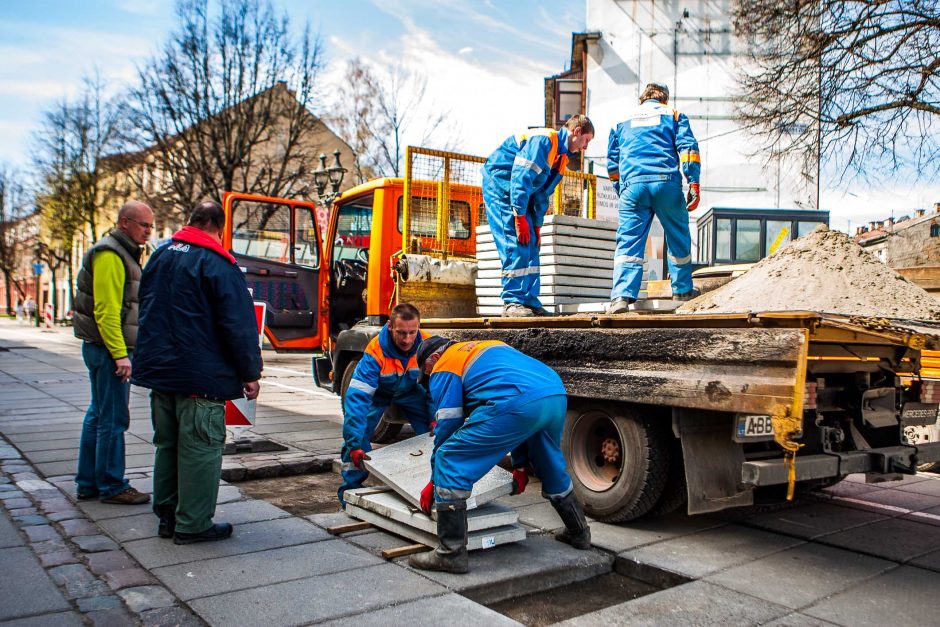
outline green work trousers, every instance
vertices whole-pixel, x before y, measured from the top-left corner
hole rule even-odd
[[[151,391],[151,413],[154,432],[155,457],[153,483],[153,500],[155,514],[175,507],[176,532],[200,533],[212,527],[221,473],[222,454],[225,440],[224,402],[192,397],[186,395]]]

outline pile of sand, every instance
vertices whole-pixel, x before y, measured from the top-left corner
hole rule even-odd
[[[705,294],[681,307],[677,313],[730,313],[789,310],[805,310],[846,315],[927,320],[940,319],[940,302],[869,254],[842,233],[820,226],[812,233],[795,241],[753,266],[750,270],[714,291]]]

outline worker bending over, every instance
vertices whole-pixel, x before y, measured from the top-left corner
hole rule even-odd
[[[431,459],[432,477],[420,497],[421,509],[430,516],[433,505],[437,513],[437,531],[440,544],[434,551],[410,557],[409,564],[415,568],[460,573],[468,571],[467,538],[467,500],[475,483],[510,452],[513,469],[513,494],[522,494],[531,473],[542,480],[542,495],[550,500],[567,528],[555,537],[579,549],[590,549],[591,538],[581,505],[576,499],[560,446],[567,405],[566,391],[560,378],[550,367],[498,341],[453,342],[438,335],[425,339],[418,351],[418,362],[423,376],[429,376],[428,385],[436,420],[434,450]]]
[[[667,261],[672,283],[673,300],[687,301],[698,295],[692,284],[691,236],[689,230],[688,213],[696,209],[700,199],[700,159],[698,145],[686,116],[667,106],[669,95],[667,86],[650,83],[641,94],[639,107],[610,133],[607,160],[610,179],[620,198],[617,243],[614,262],[613,287],[608,312],[614,314],[626,312],[630,304],[636,301],[641,286],[645,249],[654,213],[663,225],[668,252]],[[689,183],[688,195],[683,199],[680,167]]]
[[[503,316],[520,317],[548,314],[539,301],[540,286],[539,261],[540,231],[549,206],[549,198],[565,173],[570,154],[584,150],[594,135],[594,126],[585,115],[575,115],[558,131],[546,128],[531,129],[521,134],[509,137],[489,156],[482,169],[482,188],[487,218],[501,262]]]
[[[417,435],[429,431],[430,414],[427,393],[417,383],[419,372],[415,355],[424,334],[419,330],[420,312],[412,304],[399,304],[391,310],[388,323],[366,346],[363,356],[355,368],[343,402],[344,415],[343,434],[344,442],[341,452],[343,482],[338,491],[339,502],[345,507],[343,496],[346,490],[361,487],[368,475],[362,461],[370,459],[367,453],[371,450],[371,437],[384,412],[393,404],[405,415]]]

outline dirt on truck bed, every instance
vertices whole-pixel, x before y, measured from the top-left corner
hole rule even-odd
[[[783,249],[755,264],[750,270],[719,288],[683,305],[676,313],[734,313],[805,310],[845,315],[927,320],[940,320],[940,303],[923,290],[868,253],[841,232],[819,226],[814,232],[791,243]]]

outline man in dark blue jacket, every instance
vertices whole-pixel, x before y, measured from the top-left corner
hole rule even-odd
[[[243,275],[231,254],[221,244],[226,215],[216,202],[203,202],[194,209],[188,225],[174,235],[171,243],[154,252],[140,283],[140,325],[132,382],[152,390],[151,401],[155,451],[153,485],[154,511],[160,519],[158,534],[179,544],[225,539],[233,534],[229,523],[213,524],[225,437],[224,402],[238,397],[256,398],[260,390],[261,356],[252,301]]]

